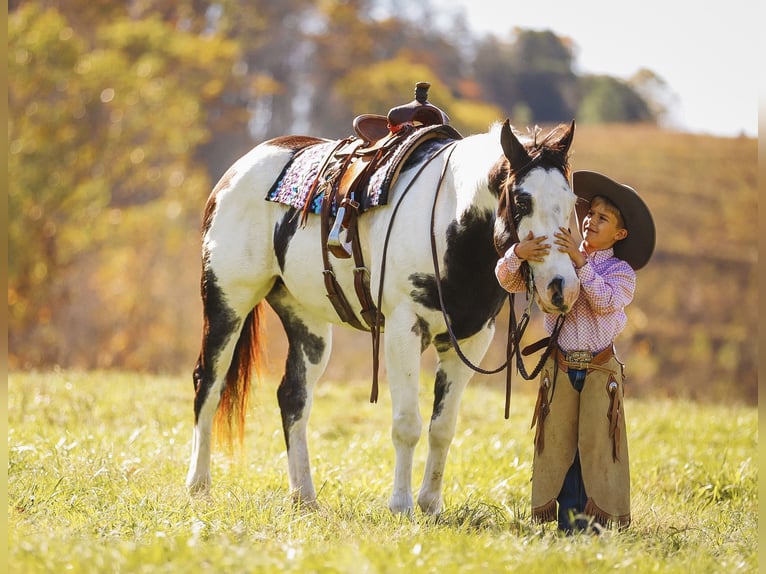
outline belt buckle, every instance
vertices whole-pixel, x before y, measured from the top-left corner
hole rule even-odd
[[[586,351],[571,351],[566,353],[565,359],[567,363],[570,363],[576,365],[581,368],[586,368],[591,363],[593,356],[592,352]]]

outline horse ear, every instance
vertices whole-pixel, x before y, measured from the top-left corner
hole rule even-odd
[[[513,170],[517,171],[529,162],[531,159],[523,145],[514,134],[511,128],[509,119],[506,119],[501,130],[501,143],[503,151],[510,163]]]
[[[566,154],[571,146],[574,134],[575,128],[575,120],[573,119],[565,133],[564,133],[559,140],[559,144],[564,154]]]

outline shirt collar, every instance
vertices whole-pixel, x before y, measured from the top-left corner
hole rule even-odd
[[[595,263],[602,263],[614,256],[614,251],[613,247],[608,248],[603,250],[599,250],[594,252],[590,254],[587,253],[584,247],[584,241],[580,246],[580,251],[586,255],[586,257]]]

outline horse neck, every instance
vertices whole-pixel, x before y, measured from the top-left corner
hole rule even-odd
[[[457,206],[456,213],[461,214],[471,208],[495,212],[497,207],[498,197],[491,189],[490,178],[499,163],[505,161],[499,141],[499,136],[493,132],[468,137],[458,143],[452,158],[451,163]]]

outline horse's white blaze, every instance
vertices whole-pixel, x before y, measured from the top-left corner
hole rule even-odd
[[[579,294],[579,282],[573,265],[568,255],[559,251],[554,242],[554,234],[559,232],[560,227],[567,228],[576,198],[564,176],[558,171],[539,168],[530,172],[521,184],[522,191],[532,196],[532,214],[522,219],[519,225],[518,236],[523,239],[531,230],[535,236],[548,236],[546,241],[551,247],[549,253],[542,262],[530,262],[534,279],[537,302],[543,311],[551,313],[561,313],[569,310]],[[560,290],[551,287],[557,279],[561,279]],[[563,298],[560,302],[556,294]]]

